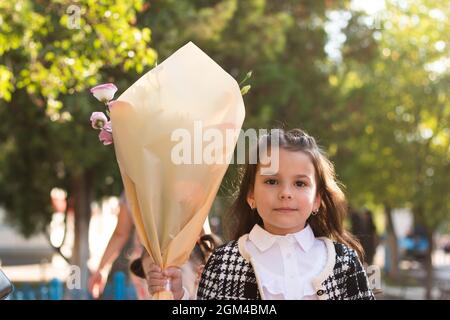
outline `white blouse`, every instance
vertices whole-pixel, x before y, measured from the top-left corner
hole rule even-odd
[[[311,300],[318,299],[316,292],[312,284],[312,279],[321,273],[325,267],[327,255],[327,251],[325,243],[319,239],[316,239],[310,226],[308,225],[302,230],[296,233],[282,236],[271,234],[258,225],[255,225],[251,231],[245,245],[254,262],[253,266],[261,284],[265,299],[272,300],[278,299],[283,300]]]

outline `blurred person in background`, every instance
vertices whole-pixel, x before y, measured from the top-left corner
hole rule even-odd
[[[120,207],[116,226],[112,235],[104,252],[98,267],[90,276],[88,285],[88,289],[93,298],[97,299],[101,298],[108,280],[109,276],[118,271],[123,271],[128,274],[129,266],[129,262],[141,256],[142,252],[142,247],[135,231],[134,224],[124,193],[122,193],[119,203]],[[129,275],[134,285],[138,299],[146,299],[148,296],[146,282],[132,274]]]
[[[379,242],[379,238],[373,218],[372,213],[369,209],[363,209],[361,212],[353,208],[349,208],[349,215],[351,222],[351,231],[357,238],[364,250],[364,263],[368,265],[372,265],[373,261]]]

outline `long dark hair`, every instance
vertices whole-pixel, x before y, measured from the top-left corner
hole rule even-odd
[[[273,129],[270,133],[261,137],[256,146],[257,164],[248,163],[239,170],[240,186],[238,193],[228,212],[228,232],[231,233],[231,238],[236,240],[243,235],[250,232],[256,223],[263,227],[263,222],[256,210],[252,210],[247,201],[248,192],[254,188],[255,178],[260,161],[259,156],[259,150],[265,146],[269,147],[274,136],[278,141],[280,148],[291,151],[301,151],[308,155],[314,165],[315,171],[317,190],[321,198],[321,202],[318,213],[309,217],[307,221],[311,227],[316,237],[324,236],[346,245],[356,250],[362,261],[364,254],[362,247],[358,241],[351,233],[344,229],[343,222],[347,214],[347,201],[338,181],[337,181],[333,164],[317,144],[315,139],[300,129],[293,129],[289,131],[285,131],[282,129]]]

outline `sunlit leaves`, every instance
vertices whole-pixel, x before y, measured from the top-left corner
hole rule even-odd
[[[143,1],[103,1],[99,3],[85,0],[74,3],[70,1],[58,1],[45,5],[23,0],[14,3],[2,4],[0,8],[3,22],[0,40],[0,51],[5,54],[0,60],[0,64],[16,63],[15,50],[20,51],[23,61],[15,66],[14,72],[19,87],[27,86],[29,93],[40,93],[47,99],[58,100],[60,95],[67,93],[71,88],[73,93],[83,91],[92,84],[101,81],[101,68],[119,67],[124,71],[136,70],[138,73],[153,65],[156,59],[156,51],[149,46],[151,34],[149,28],[136,28],[136,8],[141,7]],[[72,5],[79,9],[72,15],[67,9]],[[6,81],[2,77],[0,81]]]
[[[352,194],[361,199],[373,199],[377,202],[397,206],[411,206],[421,220],[434,228],[447,219],[450,205],[449,198],[449,181],[441,175],[449,175],[449,136],[450,104],[448,90],[449,69],[445,62],[448,56],[448,36],[450,29],[448,17],[450,8],[438,1],[387,1],[387,10],[379,15],[381,28],[374,37],[377,45],[377,55],[370,57],[362,63],[356,63],[350,59],[344,60],[334,78],[330,76],[330,81],[341,93],[347,107],[360,106],[365,117],[361,118],[364,130],[363,135],[354,138],[352,168],[344,172]],[[359,99],[358,93],[364,91],[363,99]],[[358,176],[363,177],[363,181],[358,181]]]

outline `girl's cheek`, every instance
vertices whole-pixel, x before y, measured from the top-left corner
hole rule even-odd
[[[305,190],[299,194],[299,198],[303,201],[305,201],[309,202],[314,200],[315,198],[315,193],[311,190]]]

